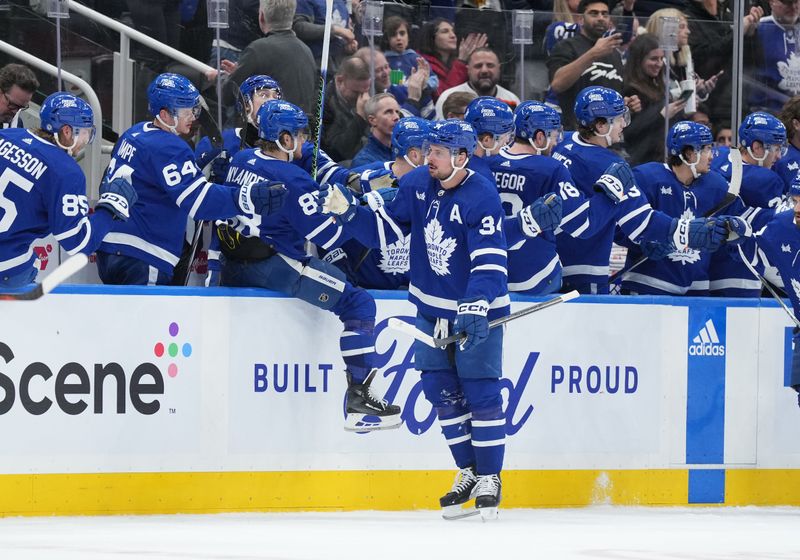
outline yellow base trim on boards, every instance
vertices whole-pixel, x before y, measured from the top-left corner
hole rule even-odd
[[[438,498],[450,488],[454,471],[311,471],[307,472],[229,472],[0,475],[0,516],[144,514],[274,511],[398,510],[438,509]],[[509,508],[585,506],[595,504],[626,505],[686,505],[688,500],[688,471],[684,469],[654,470],[565,470],[507,471],[503,473],[503,506]],[[727,470],[726,477],[726,505],[800,505],[800,470]]]

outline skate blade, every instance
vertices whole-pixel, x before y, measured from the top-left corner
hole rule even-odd
[[[458,520],[478,515],[480,512],[473,507],[464,508],[461,504],[457,505],[447,506],[442,509],[442,517],[446,520]]]
[[[483,522],[496,520],[498,517],[498,507],[485,507],[477,510],[480,514]]]
[[[399,428],[402,424],[402,419],[400,414],[389,416],[383,416],[381,417],[372,415],[355,413],[347,413],[345,420],[344,428],[346,431],[359,432],[365,432],[387,430]]]

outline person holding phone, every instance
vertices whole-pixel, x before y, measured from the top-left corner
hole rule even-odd
[[[684,90],[665,107],[664,72],[664,50],[659,47],[659,40],[651,34],[645,34],[635,38],[628,51],[628,60],[625,70],[625,82],[624,95],[637,95],[642,105],[642,111],[632,114],[631,123],[626,129],[624,139],[626,148],[630,155],[630,162],[633,166],[649,162],[664,160],[664,148],[663,141],[666,121],[675,122],[685,119],[684,111],[688,99],[695,93],[692,89]]]

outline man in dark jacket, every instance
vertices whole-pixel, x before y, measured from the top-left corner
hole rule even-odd
[[[321,146],[332,159],[343,164],[352,159],[361,148],[368,128],[365,110],[366,103],[369,99],[370,79],[370,71],[368,66],[361,58],[351,57],[343,61],[334,79],[326,88],[326,93]]]

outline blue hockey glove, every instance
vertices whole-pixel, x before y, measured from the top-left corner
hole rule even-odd
[[[649,260],[656,261],[663,259],[671,253],[675,251],[675,247],[670,243],[664,243],[656,241],[650,241],[643,243],[640,247],[642,252]]]
[[[393,187],[385,187],[368,192],[361,196],[361,202],[367,204],[371,210],[376,211],[383,206],[391,201],[396,197],[398,189]]]
[[[344,222],[348,222],[353,219],[357,211],[358,203],[350,190],[340,184],[336,183],[331,186],[326,185],[319,190],[317,212],[324,214],[333,214],[340,217]]]
[[[751,226],[747,221],[740,217],[736,216],[721,216],[717,219],[724,221],[728,234],[726,240],[728,244],[741,245],[748,237],[752,237],[753,233]]]
[[[715,252],[727,238],[728,232],[725,221],[718,218],[698,218],[690,220],[674,218],[671,226],[670,233],[673,243],[678,250],[687,248],[697,249],[703,251]]]
[[[258,215],[265,217],[278,212],[282,207],[286,200],[287,190],[284,184],[280,182],[270,181],[264,181],[247,186],[240,187],[238,197],[238,205],[241,211],[247,215]]]
[[[489,307],[488,303],[484,300],[473,298],[458,301],[457,315],[454,325],[454,329],[456,333],[465,333],[468,337],[459,344],[459,348],[463,351],[467,351],[485,341],[489,335],[489,323],[487,317]]]
[[[225,183],[227,173],[231,159],[227,151],[223,150],[211,161],[211,170],[210,177],[211,181],[220,184]]]
[[[562,216],[562,200],[556,193],[552,193],[544,197],[541,197],[520,211],[517,215],[520,225],[522,231],[526,237],[531,238],[535,237],[543,231],[553,231],[559,226]]]
[[[635,181],[630,166],[624,162],[615,162],[610,165],[596,182],[594,188],[596,192],[602,192],[612,200],[615,204],[625,200],[628,196],[629,191],[635,186]]]
[[[104,180],[99,189],[100,196],[95,209],[102,208],[112,213],[116,218],[124,221],[130,217],[130,208],[134,206],[138,199],[138,194],[127,179],[119,177],[110,182]]]

